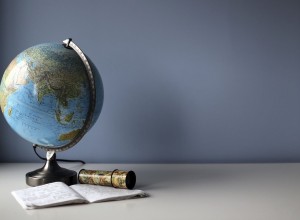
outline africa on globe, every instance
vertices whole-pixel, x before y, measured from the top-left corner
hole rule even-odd
[[[91,90],[86,67],[83,61],[75,51],[62,44],[56,43],[44,43],[29,48],[22,52],[13,59],[5,71],[0,86],[0,103],[2,112],[7,122],[16,133],[28,141],[37,145],[48,147],[57,148],[67,145],[74,140],[83,127],[89,114],[91,95]],[[96,99],[90,127],[95,123],[100,114],[103,102],[103,87],[101,78],[94,64],[87,58],[93,75]]]

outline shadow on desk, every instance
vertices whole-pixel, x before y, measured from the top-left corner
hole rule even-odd
[[[165,188],[180,187],[184,188],[196,185],[207,184],[217,184],[226,181],[231,181],[234,179],[238,179],[242,173],[238,172],[234,172],[230,170],[224,168],[220,168],[220,165],[215,167],[212,165],[208,166],[204,165],[196,165],[174,164],[172,165],[163,165],[165,166],[153,165],[149,166],[149,168],[145,167],[141,169],[137,169],[137,183],[136,188],[144,190],[161,189]]]
[[[281,164],[251,164],[249,167],[249,164],[187,164],[153,165],[146,166],[148,165],[137,166],[136,170],[137,176],[137,183],[136,188],[144,190],[149,190],[170,189],[174,188],[179,189],[185,189],[189,187],[205,185],[212,185],[219,186],[223,184],[234,184],[239,183],[244,184],[254,179],[259,178],[264,179],[277,173],[285,173],[292,168],[287,164],[285,165]]]

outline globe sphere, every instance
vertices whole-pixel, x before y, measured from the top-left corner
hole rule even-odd
[[[14,131],[26,140],[30,142],[44,147],[59,148],[68,144],[73,141],[76,136],[82,129],[87,118],[90,106],[90,88],[86,69],[83,62],[80,57],[74,50],[66,48],[63,44],[51,43],[46,43],[31,47],[22,52],[13,59],[5,71],[0,86],[0,103],[2,112],[7,122]],[[92,122],[90,128],[94,125],[100,114],[103,103],[103,84],[99,72],[93,63],[88,59],[94,77],[96,93],[96,102]]]

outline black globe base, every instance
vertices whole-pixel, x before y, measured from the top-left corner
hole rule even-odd
[[[30,186],[37,186],[49,183],[56,182],[63,182],[68,185],[72,185],[77,183],[77,174],[75,171],[66,169],[59,166],[56,160],[56,156],[54,152],[51,157],[47,159],[47,161],[43,167],[34,171],[30,172],[26,174],[26,184]]]

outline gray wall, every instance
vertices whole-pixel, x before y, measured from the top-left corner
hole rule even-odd
[[[114,1],[33,1],[1,0],[0,7],[1,36],[0,47],[1,54],[0,67],[1,75],[9,63],[17,54],[30,46],[44,42],[60,42],[68,37],[72,38],[96,64],[103,78],[105,93],[104,109],[96,125],[77,146],[66,152],[61,153],[57,157],[78,158],[91,162],[161,163],[216,162],[300,162],[300,5],[300,1],[284,0],[280,1],[268,0],[237,1],[232,0],[182,1],[153,0],[143,1],[122,0]],[[21,139],[9,128],[1,114],[0,162],[25,162],[38,161],[31,148],[31,144]]]

